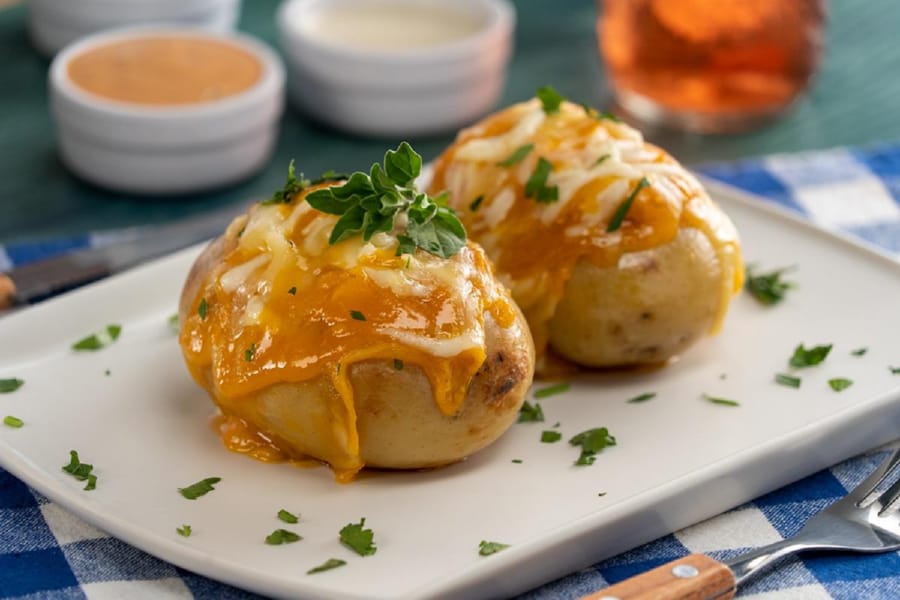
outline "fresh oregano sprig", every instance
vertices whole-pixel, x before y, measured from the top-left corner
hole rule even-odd
[[[275,192],[271,197],[261,202],[262,205],[281,204],[285,204],[290,203],[296,194],[310,186],[311,182],[301,173],[298,179],[295,174],[294,160],[289,163],[287,179],[283,187]]]
[[[397,254],[412,253],[417,247],[427,252],[445,258],[453,257],[466,243],[466,232],[453,210],[448,206],[445,193],[433,198],[415,189],[414,182],[421,172],[422,158],[404,141],[397,149],[386,151],[383,166],[375,162],[368,173],[355,172],[341,185],[315,190],[307,195],[306,199],[312,207],[322,212],[340,216],[331,233],[329,242],[333,244],[358,234],[368,241],[375,233],[392,231],[397,214],[407,214],[406,233],[398,236],[400,242]]]

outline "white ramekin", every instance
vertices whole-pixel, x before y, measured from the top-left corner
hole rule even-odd
[[[382,51],[364,50],[311,35],[303,23],[309,16],[332,7],[378,2],[380,0],[289,0],[280,7],[278,18],[281,45],[288,65],[288,87],[291,100],[302,110],[317,119],[342,130],[369,136],[415,136],[447,132],[471,123],[495,106],[503,89],[506,69],[512,52],[515,10],[508,0],[456,0],[449,6],[478,16],[481,27],[471,35],[456,41],[405,51]],[[443,0],[391,0],[391,3],[439,3]]]
[[[75,174],[97,185],[124,192],[156,195],[185,193],[215,188],[244,179],[262,168],[270,157],[276,140],[284,104],[284,70],[281,61],[272,49],[251,37],[235,33],[225,34],[171,27],[121,29],[94,34],[64,49],[51,64],[49,78],[52,112],[56,122],[61,159]],[[262,74],[258,82],[244,92],[218,100],[178,106],[151,106],[111,100],[86,92],[69,79],[68,66],[73,58],[91,49],[121,40],[159,36],[205,37],[229,42],[254,55],[262,64]]]
[[[85,36],[104,30],[129,26],[156,24],[202,28],[220,32],[230,31],[235,27],[240,11],[240,0],[28,0],[28,25],[33,44],[42,53],[50,57],[63,47]]]

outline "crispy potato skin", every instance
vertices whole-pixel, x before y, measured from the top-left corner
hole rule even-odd
[[[533,342],[524,317],[516,307],[515,323],[507,328],[498,327],[489,313],[485,313],[485,335],[487,358],[470,383],[465,401],[457,415],[443,415],[434,400],[430,383],[424,371],[414,364],[405,363],[401,370],[396,369],[392,361],[368,360],[353,364],[349,369],[360,439],[360,457],[367,466],[394,469],[413,469],[440,466],[460,460],[492,443],[514,422],[533,378],[535,354]],[[333,438],[344,434],[337,427],[329,430],[321,424],[331,422],[328,412],[340,396],[329,378],[321,376],[313,380],[272,385],[230,404],[229,413],[242,419],[276,442],[277,446],[293,457],[307,456],[326,461],[339,470],[346,458],[338,451]],[[229,246],[227,238],[220,238],[210,244],[195,262],[183,290],[180,305],[180,318],[184,320],[202,286],[213,274]],[[200,383],[208,390],[212,389],[212,374],[208,372]]]
[[[709,239],[695,228],[680,229],[674,241],[652,249],[624,255],[615,267],[601,268],[583,259],[576,266],[550,324],[550,345],[558,354],[581,365],[599,367],[660,363],[680,353],[708,332],[713,325],[720,300],[719,291],[724,274]]]

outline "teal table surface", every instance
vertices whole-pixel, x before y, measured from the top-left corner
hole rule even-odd
[[[18,6],[0,11],[0,210],[0,244],[137,224],[163,222],[207,210],[223,204],[266,196],[282,183],[289,160],[296,158],[298,169],[314,176],[328,169],[345,170],[363,169],[382,157],[385,148],[398,144],[398,139],[362,139],[325,129],[289,108],[283,118],[281,135],[271,162],[262,173],[230,189],[186,197],[159,199],[129,197],[95,188],[71,176],[58,160],[53,126],[48,109],[46,78],[49,61],[37,55],[28,41],[25,8]],[[706,137],[669,132],[648,132],[647,138],[665,147],[687,164],[756,155],[900,140],[900,3],[895,0],[833,0],[830,4],[830,18],[824,64],[812,91],[789,115],[769,127],[744,135]],[[572,98],[608,107],[610,96],[596,49],[596,7],[592,0],[519,0],[515,51],[501,105],[529,98],[537,87],[550,83]],[[245,0],[240,28],[276,45],[275,0]],[[415,147],[428,159],[435,157],[453,136],[413,140]]]

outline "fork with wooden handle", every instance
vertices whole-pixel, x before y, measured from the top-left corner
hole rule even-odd
[[[725,562],[720,562],[701,554],[689,555],[584,597],[590,600],[728,600],[734,597],[738,585],[785,556],[807,551],[834,551],[877,553],[900,549],[900,478],[883,492],[900,461],[900,444],[890,447],[891,454],[877,469],[846,496],[811,518],[801,530],[792,537],[744,554]]]

